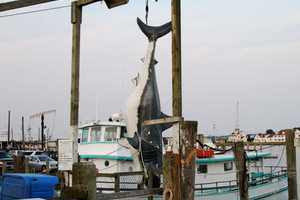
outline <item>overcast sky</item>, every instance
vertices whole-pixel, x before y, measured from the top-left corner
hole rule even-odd
[[[300,126],[300,95],[299,91],[300,81],[299,77],[300,71],[300,1],[292,0],[251,0],[246,1],[230,0],[223,1],[211,0],[182,0],[183,104],[184,117],[189,120],[197,120],[199,124],[199,131],[208,134],[228,134],[235,128],[236,114],[236,101],[240,103],[240,128],[247,133],[263,132],[270,127],[276,130]],[[1,31],[0,36],[0,129],[7,129],[7,111],[12,109],[12,125],[15,135],[20,134],[21,116],[25,116],[26,129],[29,125],[29,116],[34,113],[56,108],[57,114],[45,116],[48,127],[54,128],[53,134],[57,137],[65,137],[68,130],[69,114],[71,56],[71,38],[70,7],[47,12],[0,18]],[[144,18],[145,3],[141,0],[130,0],[128,5],[110,10],[102,2],[86,7],[83,14],[81,60],[80,91],[80,122],[97,118],[105,120],[113,113],[125,111],[126,100],[133,86],[131,80],[143,66],[139,59],[145,55],[147,40],[136,25],[136,17]],[[159,62],[156,68],[163,112],[171,114],[171,38],[169,34],[158,42],[156,57]],[[149,24],[159,25],[170,20],[170,1],[160,0],[156,3],[150,0]],[[63,0],[44,5],[2,13],[0,15],[65,5],[69,5],[68,1]],[[38,120],[32,120],[31,125],[33,135],[37,135]],[[217,125],[213,132],[213,124]]]

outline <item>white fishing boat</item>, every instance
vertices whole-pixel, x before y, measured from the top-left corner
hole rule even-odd
[[[95,164],[98,171],[104,173],[128,172],[141,170],[135,167],[133,163],[133,159],[130,152],[129,148],[125,146],[122,142],[126,140],[125,138],[127,133],[125,123],[121,115],[116,114],[107,121],[100,121],[90,122],[82,124],[79,128],[79,139],[78,150],[81,161],[91,161]]]
[[[125,121],[120,117],[113,117],[106,121],[99,121],[90,123],[86,123],[80,126],[79,143],[79,154],[82,161],[90,161],[94,162],[99,173],[113,173],[124,172],[141,171],[133,162],[133,157],[130,150],[124,143],[127,135]],[[225,154],[217,154],[211,157],[201,158],[196,158],[195,187],[195,194],[203,199],[237,199],[238,195],[238,191],[236,177],[237,172],[235,167],[234,156],[231,151]],[[260,199],[270,196],[277,200],[276,195],[280,195],[287,190],[286,168],[278,166],[264,166],[264,159],[270,157],[272,153],[264,152],[247,152],[248,163],[247,164],[249,172],[249,191],[250,199]]]

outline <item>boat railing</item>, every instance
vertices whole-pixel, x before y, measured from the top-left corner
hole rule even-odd
[[[105,191],[116,192],[124,191],[128,191],[140,189],[144,187],[143,182],[144,172],[142,171],[139,171],[135,172],[128,172],[108,173],[98,173],[96,179],[97,191],[101,193]]]
[[[282,178],[286,177],[287,176],[287,172],[286,167],[270,166],[264,166],[264,168],[269,169],[263,173],[261,172],[253,172],[253,171],[249,173],[249,179],[248,183],[249,187],[277,181]],[[205,183],[196,183],[195,186],[195,191],[197,191],[203,193],[216,192],[231,191],[238,190],[237,185],[237,180],[230,180],[228,181],[221,181]],[[278,170],[274,171],[276,170],[274,169],[280,169]],[[260,166],[255,166],[258,167]]]

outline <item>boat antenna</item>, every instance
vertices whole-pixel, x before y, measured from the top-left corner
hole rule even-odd
[[[239,120],[239,101],[237,101],[236,106],[236,125],[234,126],[236,126],[235,130],[239,133],[240,129]]]

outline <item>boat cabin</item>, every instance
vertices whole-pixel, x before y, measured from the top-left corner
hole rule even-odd
[[[125,123],[123,120],[116,120],[110,119],[104,122],[96,121],[98,122],[87,123],[79,127],[78,150],[81,161],[91,161],[95,163],[98,172],[106,173],[123,172],[133,171],[136,169],[133,165],[131,154],[128,147],[126,144],[127,141],[125,137],[127,133]]]

